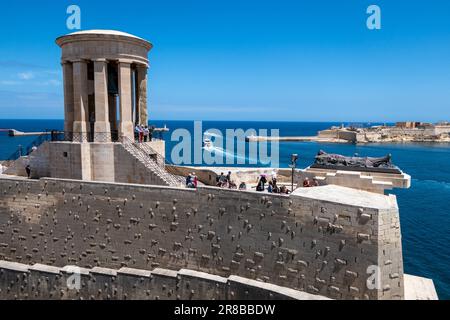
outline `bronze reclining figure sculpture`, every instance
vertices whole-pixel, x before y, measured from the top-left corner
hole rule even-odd
[[[325,168],[327,167],[335,169],[369,169],[364,171],[372,171],[396,173],[400,173],[400,171],[391,161],[392,157],[390,153],[384,157],[377,158],[369,157],[348,157],[336,154],[329,154],[321,150],[320,150],[315,158],[315,162],[312,168]]]

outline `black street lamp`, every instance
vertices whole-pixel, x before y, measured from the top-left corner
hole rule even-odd
[[[294,190],[294,178],[295,170],[298,158],[298,155],[296,154],[292,154],[291,157],[291,164],[288,166],[292,169],[291,182],[291,192],[295,191]]]

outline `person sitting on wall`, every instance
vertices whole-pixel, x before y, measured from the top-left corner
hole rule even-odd
[[[257,184],[256,191],[263,192],[265,189],[265,183],[267,183],[267,180],[265,175],[261,175],[259,179]]]
[[[313,186],[311,184],[311,182],[308,177],[306,177],[303,182],[303,187],[309,187]]]
[[[286,186],[282,185],[280,188],[280,194],[289,194],[290,192],[289,188],[288,190]]]
[[[232,181],[230,180],[228,183],[228,188],[231,189],[237,189],[237,185]]]
[[[241,184],[239,186],[239,190],[247,190],[247,187],[245,182],[241,182]]]
[[[186,183],[185,181],[186,187],[190,187],[189,186],[192,182],[192,174],[191,176],[190,172],[186,178]]]
[[[319,183],[317,179],[313,179],[312,186],[316,187],[319,186]]]
[[[275,193],[280,193],[280,192],[279,188],[277,184],[277,180],[276,178],[272,178],[272,192]]]
[[[193,188],[197,188],[198,184],[198,179],[194,171],[192,174],[193,179],[192,182],[193,187],[192,185]]]
[[[224,187],[225,186],[227,181],[226,177],[223,172],[217,177],[217,186],[222,187]]]
[[[268,185],[268,189],[267,189],[269,193],[273,193],[273,181],[269,181]]]

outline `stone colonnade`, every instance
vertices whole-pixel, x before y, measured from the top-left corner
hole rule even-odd
[[[146,125],[148,121],[147,116],[147,66],[127,60],[120,60],[116,61],[104,59],[80,60],[62,61],[64,81],[65,109],[65,132],[72,134],[72,140],[81,142],[90,141],[106,142],[111,141],[111,133],[117,130],[119,135],[133,138],[134,123]],[[116,79],[108,73],[118,74]]]
[[[117,141],[119,137],[134,138],[134,124],[147,125],[147,70],[149,65],[148,54],[152,47],[151,43],[143,39],[127,33],[111,30],[87,30],[73,33],[57,38],[56,42],[62,49],[61,61],[63,69],[64,81],[65,121],[66,140],[77,142],[102,142]]]

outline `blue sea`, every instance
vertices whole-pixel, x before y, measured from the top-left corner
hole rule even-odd
[[[433,279],[440,299],[450,299],[450,173],[450,144],[373,144],[363,145],[341,144],[330,144],[307,142],[280,142],[279,146],[280,162],[280,167],[287,167],[292,153],[297,153],[299,157],[298,167],[306,167],[313,162],[315,154],[321,149],[331,153],[337,153],[350,156],[356,153],[362,156],[383,156],[387,154],[392,154],[393,162],[405,172],[412,176],[412,187],[408,189],[396,189],[391,192],[397,196],[400,209],[405,272],[411,274]],[[316,135],[317,131],[342,123],[286,122],[245,122],[225,121],[221,122],[205,121],[203,125],[203,131],[213,128],[220,130],[240,128],[244,130],[251,129],[280,129],[280,136],[303,136]],[[12,128],[24,131],[39,131],[49,129],[56,129],[61,130],[63,126],[63,120],[0,120],[0,128]],[[192,121],[151,121],[152,125],[159,127],[166,125],[171,131],[165,134],[166,146],[166,156],[170,162],[171,151],[178,141],[171,141],[171,133],[178,128],[185,128],[192,133],[194,125]],[[35,137],[8,137],[6,133],[0,133],[0,159],[5,159],[16,150],[18,145],[26,146],[32,142]]]

